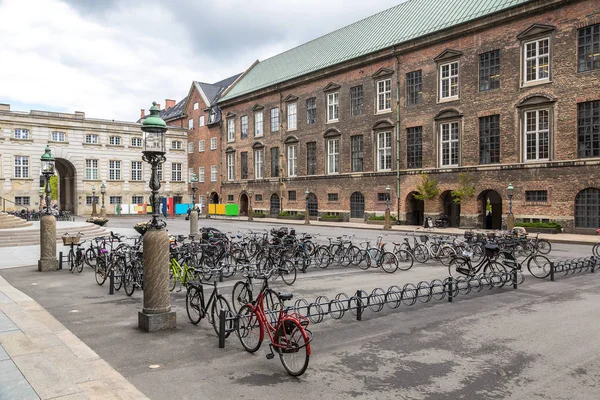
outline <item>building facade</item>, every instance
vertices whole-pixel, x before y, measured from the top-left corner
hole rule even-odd
[[[222,193],[226,202],[246,203],[251,191],[253,209],[276,215],[281,210],[300,213],[307,208],[312,217],[335,212],[345,219],[363,220],[386,211],[388,186],[392,213],[403,223],[418,225],[428,216],[435,218],[445,215],[453,226],[501,228],[511,205],[516,219],[531,222],[557,221],[568,231],[587,231],[600,226],[600,19],[596,1],[503,1],[469,7],[462,1],[445,1],[443,7],[456,9],[451,18],[431,19],[430,14],[442,15],[424,0],[412,0],[254,65],[219,102],[223,114]],[[509,203],[507,185],[516,187]],[[413,195],[425,192],[427,199],[418,201]]]
[[[60,209],[80,215],[91,214],[93,201],[92,188],[95,188],[99,212],[101,200],[100,188],[103,182],[106,186],[105,203],[107,214],[115,214],[118,203],[120,209],[129,209],[128,205],[146,204],[149,200],[150,167],[142,161],[143,140],[140,124],[87,118],[82,111],[73,114],[41,111],[19,112],[11,111],[9,104],[0,104],[0,195],[4,200],[5,210],[36,209],[40,206],[39,187],[44,184],[40,172],[40,158],[49,143],[56,160],[56,168],[59,179],[59,197],[58,202]],[[161,173],[161,194],[167,197],[174,197],[174,203],[188,201],[183,198],[187,189],[187,137],[185,129],[170,127],[167,133],[167,145],[169,149]]]

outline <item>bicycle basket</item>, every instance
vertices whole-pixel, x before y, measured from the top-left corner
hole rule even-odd
[[[66,236],[62,236],[63,244],[64,246],[73,244],[75,245],[79,244],[80,240],[80,236],[76,235],[72,236],[64,235]]]
[[[486,257],[490,257],[492,258],[496,257],[499,253],[500,250],[498,246],[494,244],[486,244],[484,247],[485,255]]]
[[[421,241],[424,243],[428,241],[429,239],[430,238],[426,235],[421,235],[419,236]]]

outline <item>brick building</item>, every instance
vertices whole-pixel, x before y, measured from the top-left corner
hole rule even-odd
[[[448,0],[442,3],[411,0],[254,65],[218,102],[225,117],[221,129],[224,146],[221,190],[225,200],[247,207],[249,191],[253,192],[253,208],[275,214],[280,210],[303,212],[307,203],[312,217],[329,212],[348,218],[366,219],[371,214],[382,214],[386,207],[386,187],[390,185],[393,214],[406,224],[420,224],[424,216],[447,215],[453,225],[501,228],[508,209],[507,187],[510,182],[515,188],[512,204],[517,220],[536,221],[557,220],[568,230],[597,228],[599,221],[600,193],[600,20],[597,1],[507,0],[492,2],[469,0]],[[425,175],[438,184],[439,192],[431,200],[417,201],[413,196]],[[459,205],[453,199],[452,190],[464,193]],[[310,191],[306,204],[304,191]]]

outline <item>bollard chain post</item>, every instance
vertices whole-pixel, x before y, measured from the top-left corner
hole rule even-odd
[[[358,289],[356,293],[357,301],[357,321],[361,321],[362,319],[362,306],[361,291],[359,290]]]

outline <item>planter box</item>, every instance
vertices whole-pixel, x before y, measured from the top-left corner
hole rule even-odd
[[[292,216],[279,216],[275,217],[278,219],[289,220],[302,220],[306,217],[302,216],[298,216],[294,215]]]
[[[557,234],[561,233],[561,229],[559,228],[543,228],[529,227],[525,227],[526,231],[529,233],[536,233],[553,234]]]
[[[385,220],[367,220],[367,224],[376,225],[385,225]],[[396,220],[390,220],[390,224],[393,225],[397,224],[396,223]]]
[[[91,222],[94,224],[100,226],[104,226],[106,225],[108,221],[103,221],[105,222]]]
[[[343,222],[343,219],[341,218],[318,218],[318,221],[325,222]]]
[[[254,214],[253,213],[252,218],[264,218],[267,216],[264,214],[257,214],[259,215]]]

